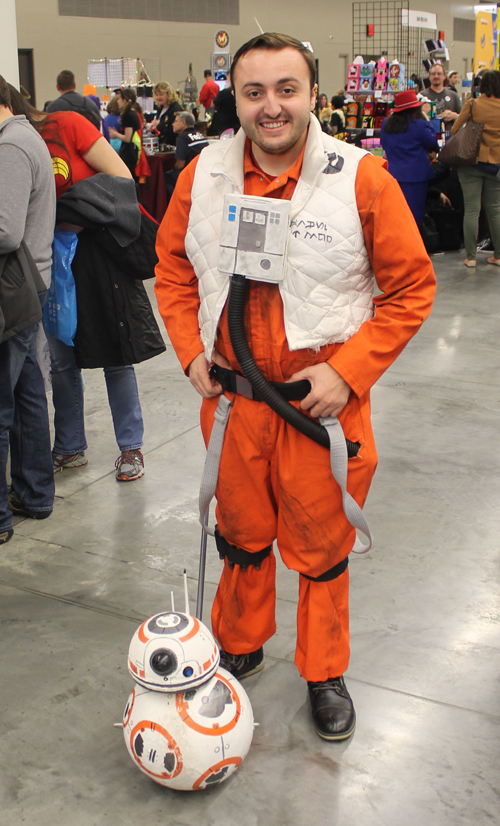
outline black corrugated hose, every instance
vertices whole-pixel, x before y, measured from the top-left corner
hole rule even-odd
[[[319,423],[296,408],[281,395],[264,376],[258,367],[251,352],[246,338],[244,320],[247,280],[243,275],[232,275],[228,304],[228,325],[231,344],[244,376],[249,381],[262,400],[283,419],[305,435],[326,448],[330,450],[330,442],[327,430]],[[360,448],[359,444],[346,439],[347,448],[349,457],[356,456]]]

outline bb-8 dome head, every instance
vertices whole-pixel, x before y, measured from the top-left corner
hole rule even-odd
[[[196,687],[214,675],[219,664],[220,657],[219,650],[212,635],[203,623],[188,614],[173,611],[155,615],[144,622],[134,634],[129,647],[128,668],[133,679],[141,685],[154,691],[167,692],[176,692]]]
[[[123,717],[123,732],[129,754],[142,772],[159,784],[179,790],[200,790],[224,781],[237,769],[249,751],[254,729],[253,713],[249,699],[239,682],[226,670],[219,668],[213,677],[196,688],[176,693],[161,693],[136,686],[129,697]]]

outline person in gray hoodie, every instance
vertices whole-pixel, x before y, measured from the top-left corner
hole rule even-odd
[[[43,379],[36,357],[38,322],[28,326],[0,344],[0,545],[9,541],[13,535],[12,513],[40,519],[48,517],[52,511],[54,498],[54,483],[46,396]],[[0,257],[16,252],[24,240],[47,288],[50,282],[51,250],[54,229],[56,197],[52,162],[44,141],[23,115],[13,116],[9,88],[4,78],[0,75]],[[12,488],[8,491],[6,475],[10,440]]]

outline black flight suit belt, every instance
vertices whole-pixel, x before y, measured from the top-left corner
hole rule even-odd
[[[210,374],[214,379],[220,383],[224,391],[244,396],[248,399],[258,401],[262,400],[254,389],[251,384],[241,373],[213,364],[210,370]],[[271,382],[275,389],[279,391],[284,398],[288,401],[299,401],[305,398],[311,392],[311,386],[309,380],[301,380],[294,382]]]

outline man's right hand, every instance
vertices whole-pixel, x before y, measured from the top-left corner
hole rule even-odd
[[[222,387],[216,380],[210,377],[209,372],[211,365],[207,360],[204,353],[200,353],[189,365],[188,375],[190,381],[200,395],[204,398],[210,398],[222,394]]]

